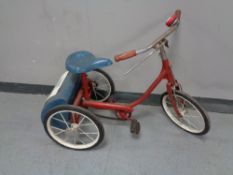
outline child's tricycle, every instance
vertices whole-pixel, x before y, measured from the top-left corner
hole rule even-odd
[[[106,58],[97,58],[91,53],[87,51],[81,51],[71,54],[66,61],[66,68],[68,71],[63,74],[58,83],[54,88],[47,100],[44,106],[41,117],[46,132],[52,140],[65,147],[77,150],[80,150],[92,148],[100,144],[104,136],[104,129],[102,125],[95,114],[88,109],[89,107],[97,109],[103,109],[116,111],[116,118],[119,120],[131,121],[130,131],[134,134],[138,134],[140,130],[140,125],[138,121],[132,118],[132,114],[134,107],[142,103],[152,92],[163,79],[167,80],[166,91],[161,97],[161,104],[164,111],[171,121],[184,130],[195,135],[201,135],[206,134],[209,130],[209,121],[207,115],[200,105],[191,97],[183,92],[179,83],[175,78],[171,69],[170,63],[165,52],[165,46],[168,47],[167,37],[176,30],[179,25],[181,16],[181,10],[176,10],[174,14],[167,20],[166,24],[170,29],[167,31],[146,48],[138,50],[129,51],[115,56],[115,62],[126,60],[140,54],[147,53],[151,55],[154,51],[158,51],[160,55],[162,63],[162,68],[159,75],[140,98],[130,104],[116,103],[111,96],[114,94],[114,86],[113,82],[107,73],[99,69],[113,64],[111,60]]]

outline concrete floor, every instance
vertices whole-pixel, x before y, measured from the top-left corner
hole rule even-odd
[[[129,127],[127,122],[115,121],[110,121],[105,119],[101,119],[104,124],[105,130],[105,138],[103,143],[98,148],[87,151],[72,151],[59,146],[50,140],[43,129],[40,118],[40,112],[46,97],[41,95],[34,95],[14,94],[0,93],[0,175],[43,175],[58,175],[62,174],[69,175],[151,175],[160,175],[196,175],[200,174],[209,175],[217,175],[221,174],[228,175],[232,175],[233,171],[233,115],[229,114],[209,113],[211,121],[211,130],[206,136],[202,137],[193,136],[179,129],[167,119],[159,107],[147,106],[139,106],[135,111],[135,117],[141,122],[141,134],[137,137],[132,137],[129,131]]]

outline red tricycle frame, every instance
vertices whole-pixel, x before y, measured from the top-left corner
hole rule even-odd
[[[113,110],[119,112],[120,119],[125,120],[130,119],[130,117],[134,107],[140,104],[150,96],[150,95],[162,80],[167,80],[167,84],[166,86],[169,98],[176,113],[180,116],[179,110],[178,110],[174,99],[173,92],[174,88],[180,87],[178,83],[175,79],[168,59],[165,52],[164,46],[167,46],[168,42],[165,38],[169,35],[178,27],[180,21],[181,11],[177,10],[174,15],[170,17],[166,23],[169,27],[169,30],[162,35],[150,45],[146,49],[134,50],[115,56],[115,60],[116,62],[128,59],[135,56],[153,49],[159,50],[160,55],[162,62],[162,68],[159,75],[144,93],[141,97],[131,103],[127,104],[118,103],[110,102],[99,102],[91,100],[91,90],[90,83],[85,72],[81,74],[81,80],[82,84],[81,88],[77,94],[74,103],[75,106],[91,107],[99,109]]]

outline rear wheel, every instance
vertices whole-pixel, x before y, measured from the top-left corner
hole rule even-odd
[[[178,109],[181,115],[182,116],[178,116],[173,107],[169,99],[168,93],[167,92],[162,95],[161,100],[161,104],[163,108],[163,109],[169,118],[178,126],[184,130],[190,133],[197,135],[202,135],[206,134],[209,130],[210,126],[208,117],[206,113],[202,108],[193,98],[188,95],[184,93],[179,91],[176,91],[172,94],[174,94],[174,98]]]
[[[91,98],[92,100],[102,102],[107,101],[114,92],[114,90],[115,90],[113,81],[109,75],[105,72],[103,70],[97,69],[87,73],[87,76],[91,84],[90,83],[91,89]]]
[[[94,147],[100,144],[103,139],[104,135],[104,130],[102,124],[96,119],[95,115],[84,109],[79,107],[75,107],[70,105],[59,106],[54,108],[47,113],[44,123],[44,127],[46,131],[50,138],[60,145],[71,149],[80,150],[89,149]]]

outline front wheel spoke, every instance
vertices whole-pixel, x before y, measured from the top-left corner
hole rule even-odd
[[[195,129],[197,129],[199,128],[195,126],[197,125],[195,125],[188,120],[184,120],[181,122],[185,122],[183,123]]]
[[[201,116],[191,115],[193,116],[185,114],[184,113],[183,117],[190,118],[199,118]]]
[[[90,136],[84,131],[80,128],[78,128],[82,133],[79,134],[84,134],[86,136],[91,140],[93,141],[94,139]]]
[[[179,109],[183,110],[185,106],[184,105],[183,103],[178,101],[176,97],[176,104]]]
[[[178,97],[174,96],[174,98],[175,104],[178,109],[182,109],[183,111],[184,106],[178,102]],[[173,105],[170,100],[169,97],[168,97],[166,101],[167,105],[173,107]],[[182,106],[181,107],[181,105],[182,105]]]
[[[200,116],[195,116],[191,115],[193,116],[188,115],[184,115],[185,118],[192,118],[190,117],[196,118],[200,118]],[[201,121],[197,120],[195,120],[198,125],[202,125]]]

